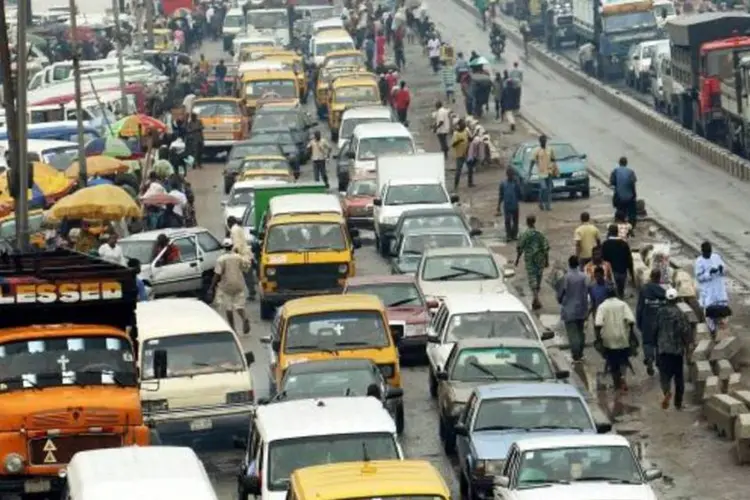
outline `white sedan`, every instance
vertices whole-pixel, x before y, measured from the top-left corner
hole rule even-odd
[[[624,437],[613,434],[579,434],[521,439],[512,445],[503,466],[502,476],[495,478],[494,500],[634,500],[657,500],[656,495],[648,483],[663,476],[659,469],[643,470],[637,461],[628,441]]]

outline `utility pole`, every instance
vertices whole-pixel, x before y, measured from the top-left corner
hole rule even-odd
[[[28,192],[31,187],[29,183],[30,167],[27,156],[27,124],[28,120],[27,99],[27,66],[28,50],[26,40],[26,35],[29,13],[29,2],[23,0],[18,3],[17,39],[16,44],[17,59],[16,96],[16,127],[17,149],[16,156],[17,162],[14,166],[18,185],[18,191],[15,201],[15,216],[16,232],[18,249],[22,251],[27,250],[29,246],[28,216],[29,208]]]
[[[115,44],[117,54],[119,79],[121,95],[121,106],[123,114],[127,114],[128,106],[128,101],[126,95],[126,85],[124,73],[123,53],[121,30],[119,18],[120,11],[119,0],[112,0],[112,5],[115,28],[116,46]]]
[[[145,4],[147,41],[147,49],[154,49],[154,19],[155,15],[154,8],[155,10],[154,0],[144,0]]]
[[[88,177],[86,163],[84,138],[83,117],[81,98],[81,83],[80,60],[82,51],[77,30],[77,17],[78,11],[76,5],[75,0],[69,0],[71,16],[70,20],[71,26],[71,36],[73,44],[73,69],[76,111],[79,173],[79,183],[81,187],[87,187]]]
[[[135,26],[136,27],[135,40],[138,49],[141,62],[145,62],[145,44],[144,29],[145,24],[144,19],[144,11],[145,5],[141,2],[134,2]]]

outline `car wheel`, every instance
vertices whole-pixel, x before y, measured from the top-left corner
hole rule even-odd
[[[260,316],[262,320],[269,320],[273,319],[273,316],[275,312],[275,308],[272,304],[262,299],[260,301]]]
[[[584,190],[581,193],[582,198],[588,199],[590,196],[590,191],[588,188]]]
[[[469,494],[470,486],[463,473],[459,471],[459,491],[461,499],[467,499]]]
[[[443,448],[447,456],[451,456],[455,455],[456,449],[456,445],[455,434],[453,430],[447,423],[442,423],[443,433]]]
[[[432,370],[430,370],[429,377],[429,391],[430,395],[433,399],[437,397],[437,380],[435,376],[432,372]]]
[[[400,402],[396,408],[395,421],[397,432],[399,435],[403,433],[405,425],[405,418],[403,402]]]
[[[522,195],[523,201],[527,202],[531,202],[535,199],[532,193],[530,188],[526,184],[522,184]]]
[[[381,256],[386,257],[388,256],[389,247],[388,242],[389,241],[383,238],[379,238],[377,241],[377,245],[378,251],[379,252]]]
[[[225,177],[224,180],[224,195],[228,195],[231,189],[233,184],[233,180]]]

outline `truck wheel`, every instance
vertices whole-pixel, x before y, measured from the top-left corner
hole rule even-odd
[[[405,419],[403,402],[400,402],[396,409],[395,421],[397,432],[399,435],[403,433],[405,426]]]
[[[275,307],[271,304],[261,298],[260,303],[260,316],[262,320],[269,320],[273,319],[273,316],[275,312]]]
[[[437,380],[435,376],[432,372],[432,370],[430,370],[429,377],[429,391],[430,395],[433,399],[437,397]]]
[[[224,179],[224,195],[228,195],[232,187],[233,183],[234,183],[232,178],[226,177]]]
[[[381,256],[386,257],[388,256],[389,246],[389,241],[383,238],[379,238],[377,241],[378,245],[378,252],[379,252]]]

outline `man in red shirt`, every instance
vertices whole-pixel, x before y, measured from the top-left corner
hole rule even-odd
[[[393,95],[393,90],[396,85],[398,81],[398,75],[394,70],[390,70],[385,77],[387,85],[387,93],[386,98],[388,103],[392,105],[394,104],[392,99]]]
[[[378,73],[385,63],[385,54],[386,38],[381,29],[378,33],[375,40],[375,59],[376,69]]]
[[[399,120],[403,125],[408,126],[407,115],[411,97],[410,92],[406,87],[406,82],[401,80],[399,88],[395,93],[394,98],[394,104]]]

